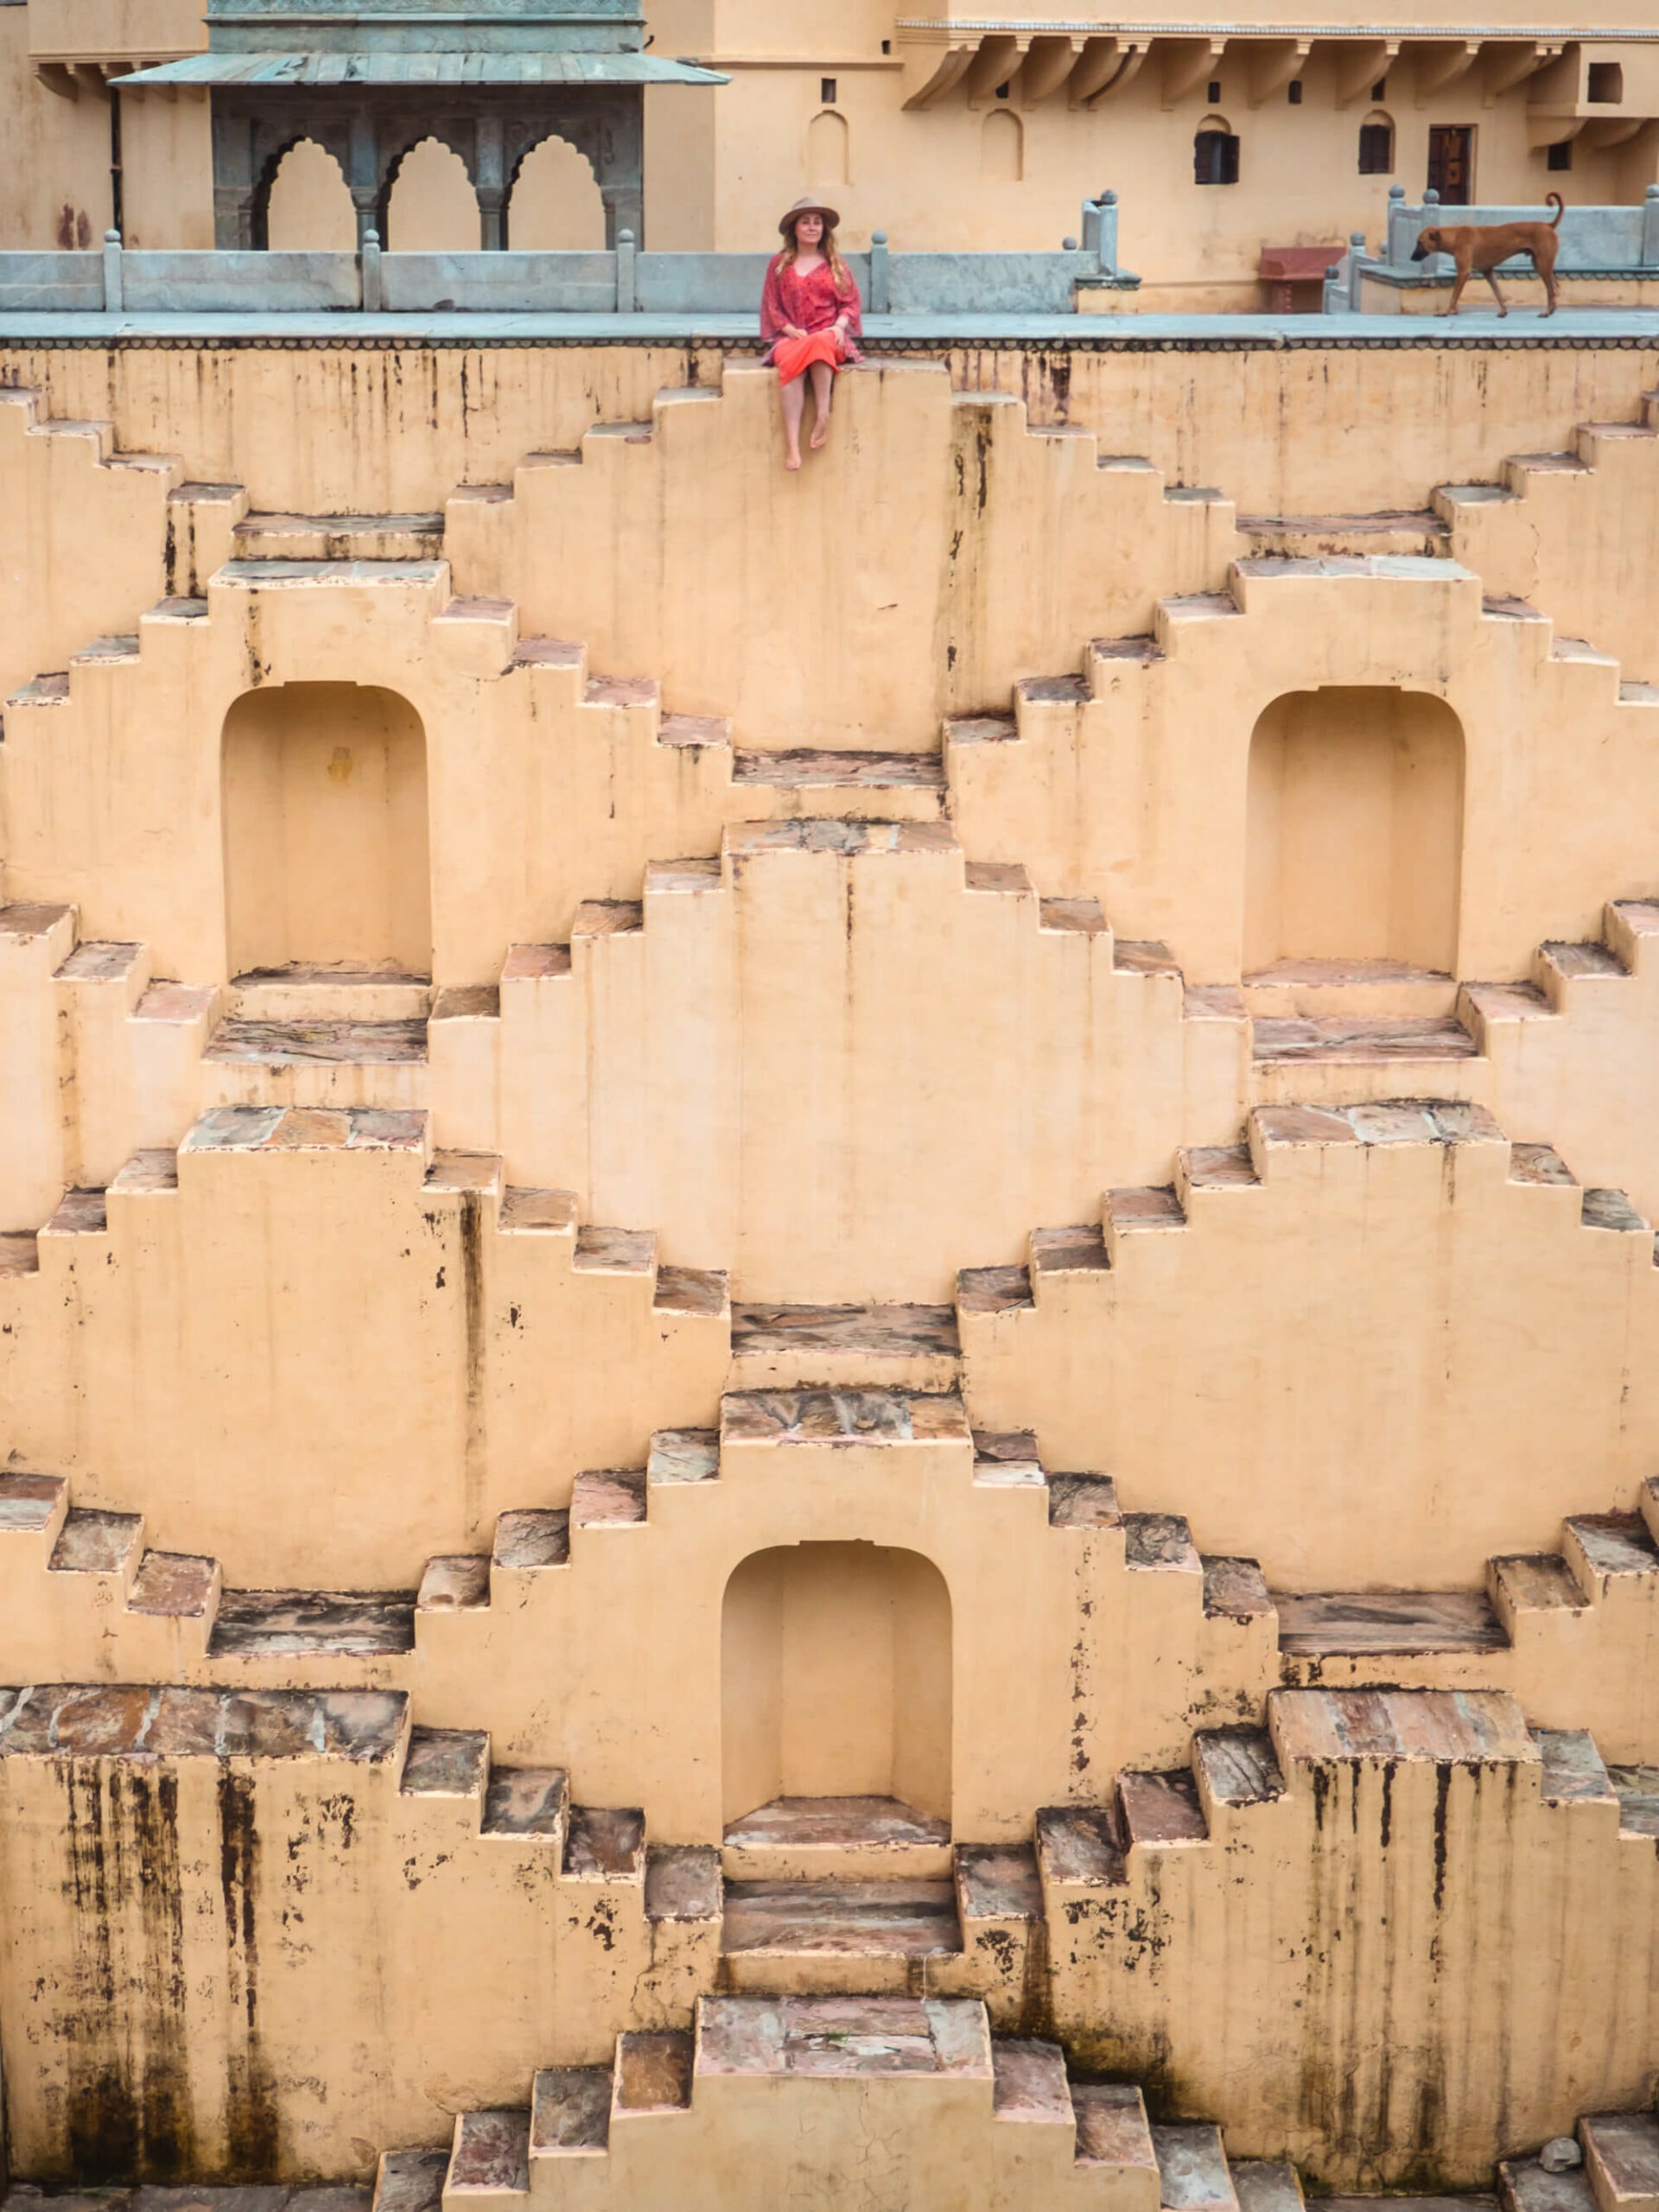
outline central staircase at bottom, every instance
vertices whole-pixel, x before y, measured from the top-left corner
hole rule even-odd
[[[1138,2088],[1072,2082],[1058,2044],[994,2037],[979,1999],[819,1995],[702,1998],[691,2034],[623,2034],[612,2066],[538,2073],[528,2109],[461,2113],[450,2152],[389,2152],[381,2160],[374,2212],[408,2212],[524,2203],[610,2212],[764,2212],[836,2202],[946,2208],[957,2212],[1149,2212],[1175,2202],[1201,2211],[1301,2212],[1301,2192],[1289,2167],[1228,2168],[1217,2130],[1205,2126],[1152,2129]],[[1178,2196],[1164,2183],[1165,2169],[1181,2181]]]

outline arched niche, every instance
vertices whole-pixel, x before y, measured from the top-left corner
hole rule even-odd
[[[812,116],[807,131],[807,173],[809,187],[815,191],[845,186],[849,181],[849,128],[844,118],[832,110],[824,110]]]
[[[997,107],[986,115],[981,129],[980,166],[982,180],[994,183],[1018,182],[1023,178],[1023,127],[1020,118],[1005,107]]]
[[[472,252],[480,248],[480,221],[477,198],[465,164],[451,148],[429,137],[410,149],[397,165],[388,192],[385,246],[389,251]]]
[[[378,687],[302,682],[251,691],[233,702],[224,725],[221,762],[227,947],[231,974],[300,964],[363,968],[391,965],[409,976],[431,973],[431,934],[425,739],[420,719],[406,699]]]
[[[587,156],[571,143],[556,136],[545,138],[525,156],[514,181],[508,208],[507,244],[517,251],[603,251],[606,244],[606,213],[593,168]]]
[[[809,1542],[753,1554],[734,1570],[727,1584],[722,1611],[722,1806],[727,1824],[783,1799],[889,1798],[938,1821],[950,1816],[951,1716],[951,1607],[947,1585],[932,1562],[912,1552],[858,1542]]]
[[[1399,964],[1447,975],[1457,971],[1465,747],[1461,725],[1447,704],[1429,694],[1383,686],[1334,686],[1282,695],[1260,715],[1252,737],[1249,769],[1244,969],[1250,974],[1289,960]]]
[[[354,251],[357,245],[357,221],[351,196],[337,160],[315,142],[305,137],[287,149],[274,169],[264,203],[264,223],[268,245],[274,250]]]

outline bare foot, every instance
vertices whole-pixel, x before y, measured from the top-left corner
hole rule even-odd
[[[786,454],[785,467],[787,471],[799,471],[802,466],[802,458],[798,449]]]
[[[827,419],[817,422],[810,438],[810,448],[813,450],[822,449],[825,444],[829,432],[829,423]]]

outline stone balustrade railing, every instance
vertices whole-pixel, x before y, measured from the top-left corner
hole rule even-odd
[[[372,232],[360,252],[125,250],[117,232],[108,232],[101,251],[0,252],[0,308],[20,312],[278,314],[308,312],[728,315],[757,310],[768,254],[640,251],[625,230],[613,251],[385,253]],[[1071,314],[1079,284],[1133,287],[1139,280],[1117,268],[1117,197],[1109,190],[1084,206],[1081,239],[1067,238],[1058,251],[893,252],[878,231],[868,251],[847,256],[868,313]]]
[[[1326,313],[1358,312],[1363,279],[1371,276],[1395,284],[1442,283],[1454,272],[1449,255],[1429,255],[1419,263],[1412,257],[1420,232],[1431,225],[1494,225],[1519,221],[1549,221],[1554,211],[1547,206],[1443,206],[1431,188],[1419,204],[1408,204],[1402,186],[1389,189],[1385,232],[1380,254],[1367,254],[1365,233],[1355,232],[1341,261],[1327,272],[1324,303]],[[1659,277],[1659,184],[1651,184],[1640,204],[1567,207],[1559,225],[1558,272],[1574,276]],[[1517,255],[1500,264],[1500,273],[1523,275],[1531,270],[1529,257]]]

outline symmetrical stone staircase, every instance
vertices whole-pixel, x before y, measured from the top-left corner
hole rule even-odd
[[[1643,618],[1621,579],[1647,570],[1656,556],[1653,490],[1659,468],[1659,393],[1648,392],[1635,421],[1581,423],[1563,450],[1513,455],[1504,460],[1497,482],[1440,486],[1433,495],[1435,514],[1449,531],[1452,556],[1479,569],[1491,592],[1548,607],[1563,631],[1592,639],[1623,664],[1630,690],[1658,696],[1659,669]]]

